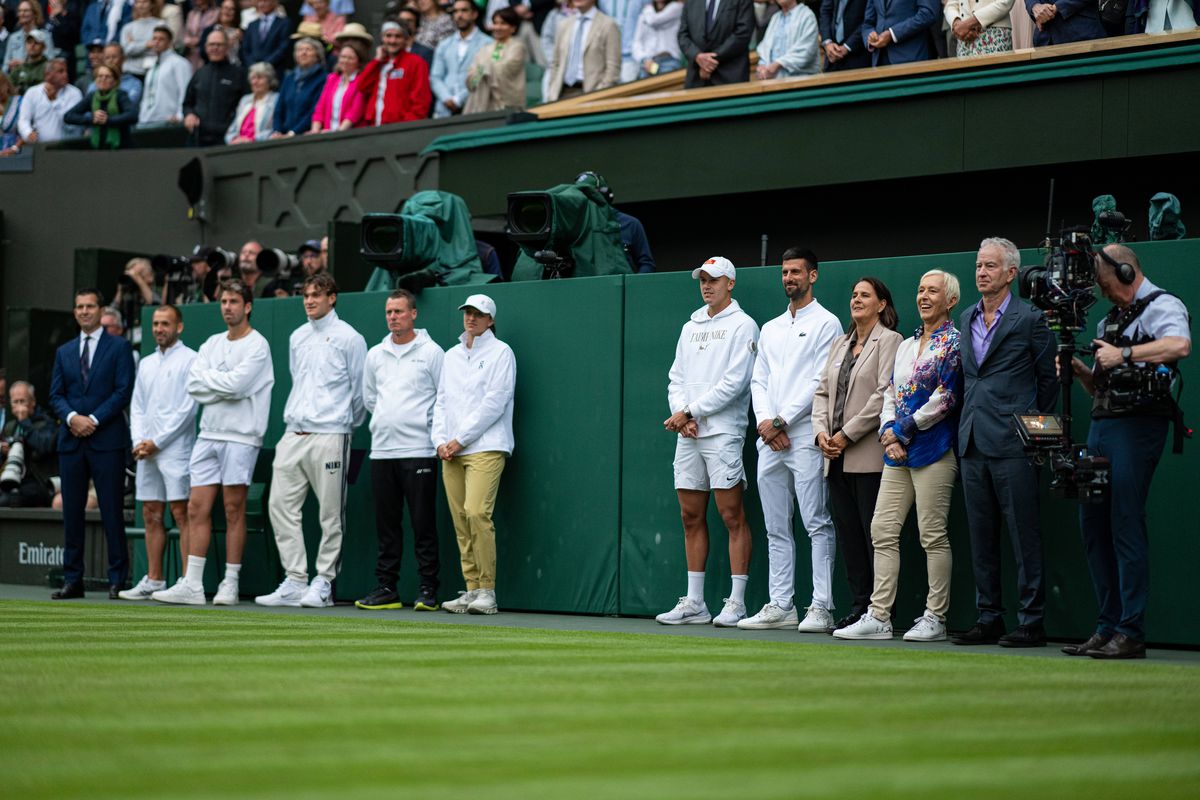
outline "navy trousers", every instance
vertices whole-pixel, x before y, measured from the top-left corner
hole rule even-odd
[[[1081,505],[1080,515],[1082,538],[1099,608],[1097,632],[1106,635],[1119,633],[1138,641],[1145,641],[1144,618],[1149,589],[1149,557],[1145,510],[1152,478],[1168,436],[1169,420],[1155,417],[1092,420],[1087,443],[1090,453],[1109,458],[1111,463],[1111,492],[1102,503]]]
[[[110,585],[124,586],[128,576],[129,562],[123,512],[123,502],[125,482],[125,455],[123,450],[97,451],[84,444],[74,452],[59,454],[64,526],[64,583],[81,582],[84,572],[84,540],[85,516],[89,479],[94,483],[106,538],[108,562],[108,581]]]

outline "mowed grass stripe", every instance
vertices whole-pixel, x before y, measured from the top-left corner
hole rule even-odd
[[[12,797],[376,797],[398,795],[517,797],[1001,797],[1196,796],[1200,781],[1200,673],[1188,667],[792,644],[777,642],[497,628],[175,609],[2,602],[0,606],[0,774]]]

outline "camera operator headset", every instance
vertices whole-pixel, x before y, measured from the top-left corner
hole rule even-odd
[[[1094,400],[1087,444],[1089,453],[1111,459],[1111,490],[1103,502],[1081,506],[1082,537],[1100,611],[1095,634],[1086,643],[1063,651],[1100,658],[1140,658],[1145,656],[1144,616],[1149,590],[1148,540],[1144,515],[1151,481],[1166,441],[1168,425],[1176,423],[1176,452],[1180,452],[1185,431],[1177,402],[1170,394],[1171,378],[1178,374],[1176,363],[1191,353],[1190,317],[1181,299],[1156,287],[1144,275],[1134,252],[1122,244],[1109,244],[1096,254],[1096,281],[1102,293],[1114,305],[1098,327],[1093,368],[1073,358],[1073,371]]]

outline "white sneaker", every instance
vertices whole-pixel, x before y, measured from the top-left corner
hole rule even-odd
[[[212,602],[214,606],[219,605],[235,605],[239,604],[239,582],[235,579],[225,578],[219,585],[216,593]]]
[[[915,620],[915,624],[903,636],[904,641],[926,642],[943,641],[947,639],[945,625],[937,617],[927,610],[923,615]]]
[[[851,640],[888,640],[892,638],[893,632],[891,621],[878,620],[869,609],[859,620],[843,628],[834,631],[832,635],[836,638]]]
[[[829,611],[817,605],[807,607],[805,618],[799,623],[797,628],[799,632],[816,633],[828,633],[834,629],[834,619]]]
[[[678,599],[677,605],[669,611],[661,613],[656,616],[656,621],[662,624],[669,625],[696,624],[708,624],[713,619],[706,605],[702,600],[698,601],[685,596]]]
[[[442,603],[442,609],[448,612],[461,614],[466,613],[469,607],[478,597],[480,591],[479,589],[467,591],[460,591],[456,599]]]
[[[730,628],[737,627],[738,622],[746,617],[746,609],[743,603],[728,598],[724,600],[724,606],[721,612],[713,621],[714,627],[726,627]]]
[[[203,586],[194,586],[184,578],[180,578],[175,585],[167,589],[153,592],[151,599],[160,602],[174,604],[204,605],[206,601]]]
[[[476,598],[468,604],[467,612],[471,614],[482,615],[489,615],[498,613],[498,608],[494,589],[486,589],[480,588],[477,592]]]
[[[786,611],[773,603],[767,603],[756,615],[740,620],[737,624],[738,629],[787,629],[794,628],[798,623],[798,615],[794,606]]]
[[[332,587],[328,580],[318,576],[314,578],[300,600],[299,605],[308,608],[319,608],[330,607],[334,605],[332,597]]]
[[[302,583],[294,582],[290,579],[285,579],[272,594],[255,597],[256,604],[267,606],[278,606],[299,607],[307,591],[307,585]]]
[[[156,581],[149,579],[147,575],[142,577],[138,584],[130,589],[119,592],[118,597],[127,600],[149,600],[154,592],[166,589],[166,585],[165,581]]]

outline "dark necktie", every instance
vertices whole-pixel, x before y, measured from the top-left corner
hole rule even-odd
[[[90,336],[85,336],[83,348],[80,359],[80,369],[82,381],[86,389],[88,383],[90,372]]]
[[[714,25],[716,0],[708,0],[706,8],[705,34],[710,33]]]

